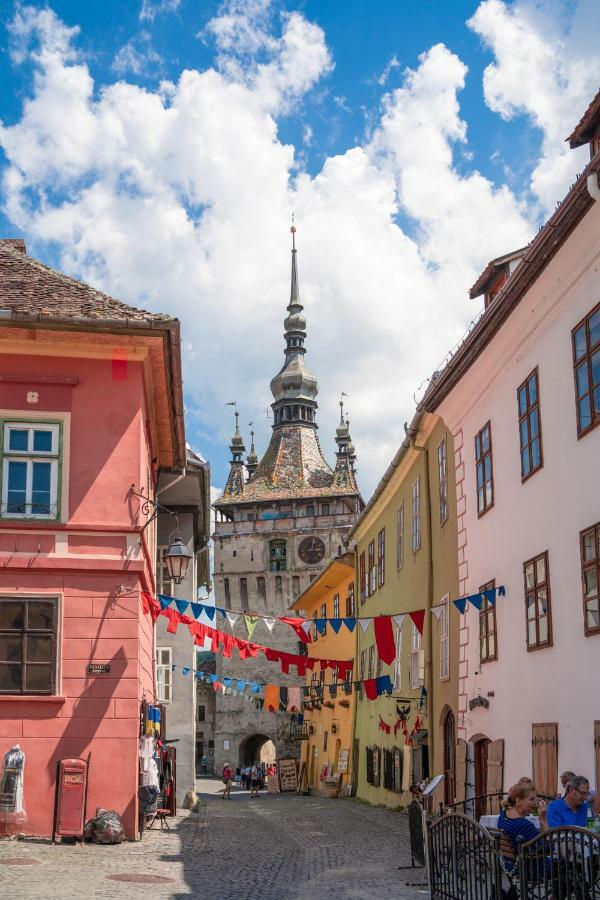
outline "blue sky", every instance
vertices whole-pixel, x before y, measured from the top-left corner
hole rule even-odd
[[[0,76],[1,235],[24,235],[34,255],[131,303],[179,315],[183,324],[188,440],[212,462],[214,485],[225,482],[231,413],[225,402],[236,398],[245,428],[254,420],[259,453],[268,441],[268,382],[282,362],[282,326],[289,275],[289,217],[296,209],[301,287],[308,319],[308,362],[320,378],[320,438],[331,460],[337,398],[347,392],[363,492],[368,497],[402,437],[402,422],[413,414],[415,392],[479,311],[465,294],[484,262],[529,240],[582,166],[583,156],[566,151],[564,140],[598,87],[600,66],[591,36],[598,33],[600,9],[594,2],[392,2],[388,0],[308,2],[154,0],[57,3],[3,6]]]

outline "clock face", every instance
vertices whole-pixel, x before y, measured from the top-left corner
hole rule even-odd
[[[324,557],[326,548],[322,540],[317,537],[307,537],[301,541],[298,550],[299,555],[302,561],[311,565],[316,564],[322,561]]]

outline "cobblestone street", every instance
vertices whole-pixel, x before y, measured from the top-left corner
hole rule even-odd
[[[420,882],[421,870],[397,870],[410,862],[406,816],[393,811],[370,807],[354,802],[261,793],[259,799],[250,801],[248,792],[233,793],[231,802],[222,800],[216,783],[204,782],[200,787],[205,804],[199,814],[181,813],[168,832],[152,829],[141,843],[112,846],[52,846],[50,842],[8,841],[0,842],[0,898],[11,900],[69,900],[73,898],[172,900],[190,897],[215,900],[317,900],[325,896],[337,900],[383,900],[389,898],[416,898],[424,895],[422,888],[406,886],[406,882]],[[117,876],[159,876],[161,883],[140,883]]]

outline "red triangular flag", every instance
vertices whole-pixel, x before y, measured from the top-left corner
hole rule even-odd
[[[395,642],[391,616],[387,615],[378,616],[373,619],[374,629],[379,659],[386,664],[390,664],[394,662],[396,654]]]
[[[423,631],[424,620],[425,614],[425,610],[419,610],[408,613],[415,626],[420,634],[422,635]]]

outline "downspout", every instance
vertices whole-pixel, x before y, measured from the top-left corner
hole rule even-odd
[[[426,613],[428,613],[433,605],[433,557],[432,534],[432,513],[429,468],[429,451],[427,447],[416,444],[415,438],[418,432],[418,426],[411,424],[410,429],[405,422],[405,432],[411,447],[424,455],[425,466],[424,487],[424,497],[427,513],[427,523],[426,527],[428,548],[427,583],[426,589],[427,603]],[[435,727],[432,719],[433,705],[433,672],[432,661],[433,645],[431,616],[426,614],[426,635],[425,683],[427,694],[427,711],[429,738],[429,759],[430,771],[433,771],[435,736]]]

